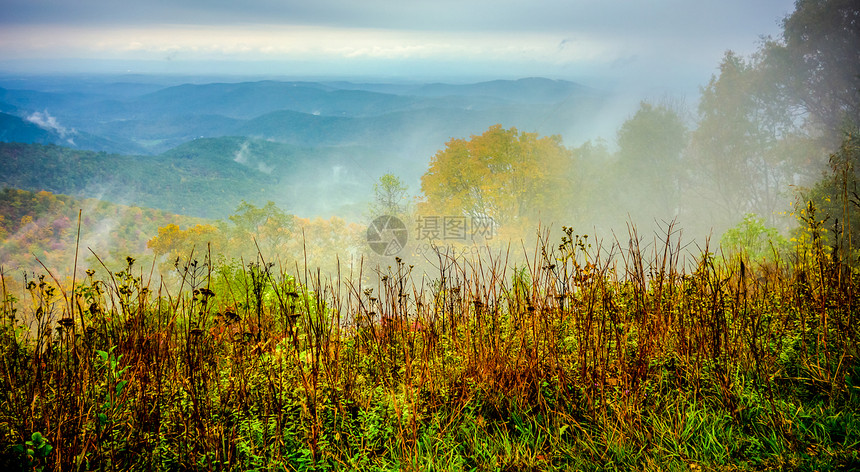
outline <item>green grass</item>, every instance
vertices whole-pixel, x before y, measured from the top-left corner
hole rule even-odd
[[[204,259],[177,265],[175,282],[158,284],[129,258],[127,266],[92,272],[73,288],[59,285],[51,274],[23,281],[24,293],[12,293],[3,273],[0,386],[0,460],[9,470],[465,470],[843,470],[860,467],[860,382],[855,314],[857,275],[821,245],[798,246],[790,260],[765,262],[705,256],[684,262],[678,240],[644,252],[634,241],[628,246],[591,246],[568,230],[560,245],[544,240],[530,260],[515,271],[496,258],[475,261],[440,257],[444,264],[424,280],[403,260],[381,274],[326,279],[307,271],[294,274],[262,261],[224,269]],[[43,456],[19,454],[34,432],[53,448]]]

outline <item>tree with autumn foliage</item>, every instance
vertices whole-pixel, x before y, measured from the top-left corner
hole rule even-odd
[[[271,200],[261,207],[248,202],[243,201],[237,208],[235,213],[228,218],[232,225],[221,227],[229,236],[231,249],[242,247],[246,249],[241,255],[253,259],[257,251],[262,251],[266,256],[283,250],[285,245],[296,236],[295,217],[280,209]]]
[[[158,229],[158,234],[147,242],[147,247],[153,251],[157,257],[165,256],[164,264],[172,264],[181,259],[203,258],[211,247],[212,253],[217,253],[223,250],[223,237],[215,226],[208,224],[198,224],[183,230],[176,224],[169,224]]]
[[[546,224],[566,217],[572,194],[572,181],[574,165],[574,154],[563,146],[559,136],[539,137],[537,133],[520,132],[515,128],[505,129],[500,125],[494,125],[481,135],[465,139],[452,139],[431,160],[428,171],[421,178],[423,198],[417,209],[420,216],[433,215],[492,219],[502,233],[520,236],[537,228],[540,221]]]

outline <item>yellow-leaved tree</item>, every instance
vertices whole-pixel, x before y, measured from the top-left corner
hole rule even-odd
[[[224,246],[223,237],[219,233],[217,228],[208,224],[199,224],[184,230],[175,224],[169,224],[158,229],[158,234],[147,242],[147,246],[155,253],[156,257],[162,257],[162,269],[168,269],[170,264],[181,259],[192,258],[201,260],[207,255],[210,243],[212,252],[218,254]]]
[[[505,129],[500,125],[494,125],[481,135],[465,139],[452,139],[431,160],[428,171],[420,178],[423,197],[418,206],[419,217],[437,216],[454,218],[491,219],[500,235],[518,237],[533,233],[540,223],[544,225],[561,221],[570,216],[570,207],[574,189],[574,153],[562,145],[560,136],[539,137],[537,133],[520,132],[515,128]]]

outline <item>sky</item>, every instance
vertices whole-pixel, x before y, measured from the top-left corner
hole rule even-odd
[[[749,55],[760,43],[762,36],[780,34],[780,21],[794,9],[791,0],[261,0],[0,0],[0,72],[86,72],[324,76],[410,80],[511,78],[535,76],[599,83],[634,82],[650,88],[670,84],[705,85],[727,49]]]

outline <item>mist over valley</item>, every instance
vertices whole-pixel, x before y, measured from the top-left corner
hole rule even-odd
[[[4,185],[91,197],[101,194],[109,200],[155,207],[197,216],[225,217],[241,199],[263,204],[269,199],[294,213],[307,216],[339,214],[352,219],[361,217],[375,180],[387,172],[401,176],[414,190],[432,155],[451,138],[479,134],[495,122],[547,134],[563,134],[572,142],[588,140],[599,130],[592,118],[610,102],[609,94],[570,82],[534,78],[461,85],[439,84],[411,85],[268,81],[177,85],[152,90],[152,86],[105,77],[90,80],[71,77],[62,85],[39,90],[8,89],[27,84],[27,80],[1,80],[0,108],[4,122],[2,141],[56,145],[71,149],[135,156],[134,165],[114,167],[113,176],[82,173],[71,167],[77,178],[73,184],[58,184],[40,173],[38,165],[28,169],[4,159]],[[225,185],[247,190],[248,194],[227,196],[220,202],[179,204],[182,199],[167,197],[161,173],[147,170],[147,166],[164,167],[172,162],[218,173],[238,164],[246,166],[237,176],[229,170],[212,182],[187,180],[186,188],[202,185]],[[138,182],[131,187],[119,185],[117,171]],[[260,186],[241,179],[243,174],[256,175]],[[88,156],[109,166],[112,156]],[[164,198],[165,203],[153,204],[152,195]],[[42,153],[37,160],[51,160]],[[30,181],[19,175],[29,173]],[[105,86],[92,86],[94,80]]]

